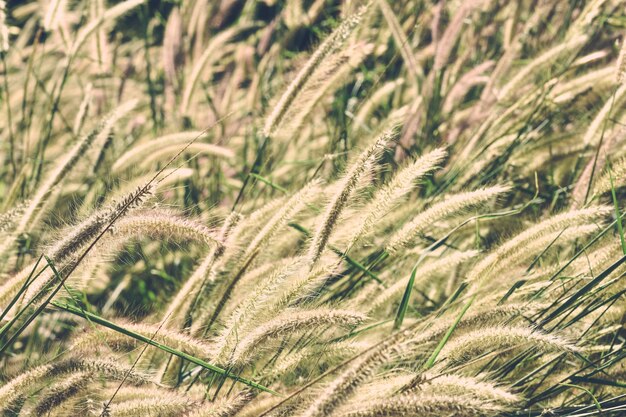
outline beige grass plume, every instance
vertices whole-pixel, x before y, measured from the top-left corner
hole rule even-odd
[[[393,178],[380,188],[374,195],[373,200],[362,210],[366,213],[364,218],[360,221],[355,231],[348,241],[346,252],[366,233],[373,228],[375,224],[379,221],[405,196],[415,188],[416,182],[430,172],[436,169],[439,164],[443,161],[447,154],[446,150],[440,149],[436,149],[412,162],[407,164],[398,171]]]
[[[129,112],[136,106],[137,102],[134,100],[121,105],[103,119],[93,130],[78,141],[50,173],[46,174],[46,179],[38,188],[18,225],[18,232],[28,231],[30,223],[43,201],[49,196],[55,186],[58,185],[73,168],[93,143],[104,137],[108,136],[115,123]]]
[[[496,186],[480,189],[450,196],[440,203],[435,204],[418,215],[391,236],[386,246],[386,250],[392,254],[401,248],[410,244],[418,234],[432,227],[432,224],[469,208],[481,205],[491,200],[496,197],[509,191],[510,187],[506,186],[496,185]]]
[[[626,38],[622,36],[622,41],[620,47],[618,58],[616,62],[616,83],[620,85],[624,83],[624,80],[626,76]]]
[[[52,410],[60,406],[67,400],[79,395],[86,390],[93,376],[88,372],[78,372],[69,375],[57,384],[54,385],[44,392],[42,396],[38,400],[37,404],[33,410],[34,415],[42,416],[47,415],[52,412]]]
[[[221,246],[222,244],[218,239],[215,232],[200,222],[192,219],[185,218],[167,210],[153,210],[147,210],[137,211],[131,215],[125,217],[116,222],[114,233],[123,237],[136,236],[140,238],[145,237],[158,237],[173,238],[184,241],[192,241],[204,243],[208,246]]]
[[[217,237],[218,246],[211,246],[208,254],[181,288],[169,305],[163,317],[167,320],[167,324],[172,323],[177,323],[184,326],[191,313],[190,310],[195,302],[200,300],[203,291],[215,262],[222,257],[231,233],[243,216],[236,212],[232,212],[224,221]]]
[[[484,282],[503,268],[511,260],[515,260],[516,255],[524,254],[530,245],[538,242],[542,245],[549,243],[544,239],[540,239],[557,232],[561,232],[572,226],[582,225],[601,220],[601,218],[611,212],[611,207],[601,206],[566,212],[552,217],[534,226],[527,229],[513,238],[501,245],[493,252],[482,260],[468,272],[467,281],[474,283]]]
[[[417,387],[432,394],[443,393],[450,395],[468,395],[474,398],[504,404],[513,404],[520,401],[520,396],[512,393],[508,390],[502,387],[497,386],[484,378],[454,375],[455,374],[445,374],[441,375],[425,375],[426,383]]]
[[[68,230],[67,234],[46,251],[47,256],[55,263],[60,275],[67,269],[72,269],[74,263],[79,257],[79,251],[89,244],[113,222],[121,218],[130,211],[142,205],[153,190],[153,186],[140,187],[117,202],[98,211],[82,222]],[[26,267],[0,287],[0,300],[7,300],[14,296],[33,270],[34,264]],[[27,290],[26,299],[34,297],[40,298],[45,294],[40,291],[56,278],[49,268],[40,276],[31,282]]]
[[[321,65],[333,54],[340,50],[344,43],[348,38],[360,22],[367,9],[366,7],[362,7],[356,14],[345,19],[326,39],[317,49],[298,73],[295,78],[289,85],[276,104],[273,111],[268,115],[263,128],[263,134],[267,137],[269,137],[279,128],[285,116],[292,106],[301,91],[316,70]]]
[[[281,228],[285,226],[288,221],[296,214],[305,207],[305,206],[315,195],[319,190],[319,182],[314,180],[309,183],[296,193],[270,218],[253,239],[247,246],[242,257],[242,263],[243,263],[270,241]]]
[[[211,346],[203,341],[186,335],[180,332],[168,329],[155,325],[140,323],[120,323],[124,328],[150,338],[162,344],[179,349],[189,354],[205,359],[212,358],[214,351]],[[71,351],[86,353],[97,351],[101,347],[106,346],[114,351],[123,352],[133,350],[141,346],[141,342],[136,340],[116,331],[106,329],[98,329],[84,334],[74,341],[70,348]]]
[[[254,322],[261,317],[267,304],[270,300],[272,295],[283,282],[300,268],[302,260],[301,258],[296,258],[285,265],[268,272],[265,278],[260,281],[246,298],[240,302],[235,310],[226,322],[226,325],[214,342],[218,360],[224,359],[224,355],[229,353],[233,346],[250,327],[255,327]]]
[[[312,310],[305,310],[287,309],[275,318],[258,326],[240,341],[231,359],[232,364],[241,364],[253,359],[253,351],[262,347],[265,341],[295,332],[309,331],[324,326],[354,326],[364,321],[367,317],[360,313],[352,311],[321,308],[317,308]]]
[[[142,398],[113,403],[108,411],[111,416],[124,417],[147,416],[179,416],[186,415],[186,413],[198,408],[200,404],[186,397],[177,395],[165,395],[159,392],[159,394],[149,398]]]
[[[612,189],[611,182],[612,182],[615,189],[622,187],[626,184],[626,158],[623,158],[610,165],[598,179],[595,184],[594,190],[594,194],[598,196],[608,192]]]
[[[119,173],[126,169],[139,163],[146,165],[163,157],[167,154],[172,155],[176,154],[180,149],[194,139],[197,140],[207,138],[207,133],[200,131],[188,131],[164,135],[136,145],[132,147],[118,158],[117,158],[112,167],[112,172]],[[235,157],[233,151],[224,147],[208,143],[196,142],[191,145],[201,145],[201,148],[197,148],[188,149],[189,153],[200,150],[204,153],[227,159]]]
[[[311,269],[320,258],[324,250],[338,219],[358,184],[360,179],[366,172],[368,168],[382,153],[389,144],[394,135],[394,131],[390,130],[380,135],[376,140],[373,145],[369,146],[352,164],[341,180],[339,180],[337,192],[332,196],[330,201],[327,205],[317,229],[313,235],[313,239],[310,245],[308,253],[308,262],[311,266]]]
[[[543,352],[574,352],[579,350],[573,343],[554,335],[541,332],[525,326],[490,326],[471,331],[449,341],[442,350],[439,356],[442,362],[449,365],[457,365],[476,358],[485,353],[517,347],[531,346]]]
[[[368,417],[391,416],[417,415],[427,417],[433,417],[445,415],[458,416],[463,416],[496,415],[505,409],[501,406],[480,400],[469,398],[462,396],[453,396],[445,394],[440,394],[430,395],[424,394],[420,395],[410,394],[375,401],[363,402],[355,406],[353,410],[341,413],[338,417]]]
[[[52,31],[57,29],[62,21],[66,18],[67,0],[53,0],[48,3],[45,12],[42,23],[43,27],[46,31]]]
[[[119,364],[119,362],[114,360],[71,357],[67,359],[60,359],[51,364],[41,365],[21,373],[8,381],[0,389],[0,410],[7,411],[14,405],[16,400],[43,385],[50,383],[50,378],[65,377],[78,374],[101,375],[113,380],[126,381],[130,384],[139,385],[148,383],[150,379],[147,375]]]
[[[9,29],[6,22],[6,0],[0,0],[0,53],[5,53],[9,51],[10,42],[9,35]]]

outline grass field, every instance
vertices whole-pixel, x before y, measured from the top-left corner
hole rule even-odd
[[[344,0],[42,0],[0,2],[0,414],[4,416],[155,416],[221,417],[513,416],[626,416],[626,244],[622,223],[626,208],[626,6],[623,0]]]

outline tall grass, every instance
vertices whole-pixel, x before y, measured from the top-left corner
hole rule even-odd
[[[0,2],[0,400],[1,415],[194,416],[557,416],[626,415],[624,204],[626,181],[624,1],[308,1],[50,1]]]

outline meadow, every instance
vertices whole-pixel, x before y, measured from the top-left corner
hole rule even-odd
[[[108,0],[0,1],[0,415],[5,416],[368,417],[385,416],[456,417],[626,416],[626,242],[623,229],[626,189],[626,2],[622,0]]]

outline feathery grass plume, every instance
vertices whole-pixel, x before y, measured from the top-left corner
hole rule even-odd
[[[597,70],[588,72],[580,76],[564,82],[560,83],[551,91],[549,96],[551,100],[558,104],[564,104],[573,100],[576,96],[593,87],[594,89],[600,87],[608,86],[611,84],[607,80],[615,71],[614,67],[610,66],[606,66]]]
[[[312,73],[308,81],[298,93],[298,98],[292,104],[281,120],[280,129],[274,131],[273,137],[288,139],[299,130],[310,115],[315,107],[329,90],[336,89],[341,82],[371,54],[373,45],[359,42],[328,58]]]
[[[362,176],[365,175],[369,167],[380,157],[395,135],[394,130],[388,130],[380,135],[376,140],[373,145],[369,146],[352,164],[343,177],[338,183],[338,190],[332,197],[326,208],[319,225],[313,237],[308,253],[308,261],[311,270],[320,257],[325,248],[337,221]]]
[[[467,313],[456,325],[454,329],[454,335],[459,335],[477,329],[511,323],[524,313],[535,311],[539,308],[531,303],[518,304],[518,303],[498,305],[493,306],[485,302],[485,307]],[[421,349],[425,343],[430,342],[439,341],[456,321],[456,317],[447,316],[440,320],[437,320],[429,326],[405,339],[398,349],[398,354],[403,357],[409,357],[417,350]]]
[[[383,104],[393,93],[398,92],[400,88],[405,82],[403,78],[399,78],[399,79],[388,81],[375,91],[361,104],[354,118],[354,123],[355,129],[359,129],[364,128],[369,129],[370,127],[366,122],[370,117],[371,113],[379,106]]]
[[[196,143],[198,142],[187,145],[185,151],[186,153],[194,157],[198,155],[214,156],[215,157],[227,159],[231,159],[234,155],[230,150],[219,146],[207,143]],[[181,146],[175,145],[169,145],[152,152],[139,162],[139,168],[145,170],[150,168],[157,162],[169,159],[180,151]]]
[[[241,302],[231,316],[215,342],[215,349],[219,360],[223,360],[225,355],[230,354],[234,344],[240,339],[244,331],[248,329],[251,319],[258,318],[268,301],[269,296],[276,291],[277,287],[289,277],[300,269],[302,259],[296,258],[291,262],[270,272],[266,278],[256,285],[251,295]],[[253,322],[252,325],[258,327]]]
[[[66,401],[71,398],[81,394],[87,387],[92,377],[88,372],[80,372],[69,375],[43,393],[33,411],[34,415],[42,416],[47,415]]]
[[[75,135],[80,135],[83,126],[93,99],[93,84],[89,83],[85,88],[85,92],[84,96],[74,120],[74,124],[72,130]]]
[[[393,10],[386,0],[377,0],[376,3],[379,7],[389,27],[395,42],[409,73],[409,79],[415,91],[418,92],[419,90],[418,80],[423,78],[423,71],[420,67],[411,48],[411,44],[400,24]]]
[[[617,84],[623,84],[626,74],[626,37],[622,37],[622,40],[619,53],[618,58],[616,62],[615,73],[616,77],[615,78]]]
[[[530,63],[524,66],[507,84],[502,87],[498,93],[500,99],[508,98],[510,94],[515,94],[518,90],[519,85],[526,81],[537,71],[547,65],[553,64],[556,60],[564,54],[568,53],[573,55],[589,41],[589,35],[583,34],[579,34],[552,48],[545,52]]]
[[[183,23],[180,12],[178,7],[174,7],[170,13],[165,28],[165,32],[163,36],[162,59],[163,67],[167,83],[172,87],[177,88],[178,80],[178,69],[184,64],[183,37]]]
[[[362,350],[363,346],[353,342],[338,342],[328,344],[321,346],[307,346],[296,352],[292,352],[279,359],[273,367],[271,373],[274,378],[277,379],[294,370],[300,365],[308,360],[312,360],[317,364],[322,356],[339,360],[344,359],[349,355],[354,355],[358,350]]]
[[[66,268],[71,269],[78,256],[78,251],[88,245],[107,227],[114,221],[118,220],[130,211],[141,206],[152,193],[154,186],[139,187],[139,188],[126,196],[118,202],[98,211],[87,219],[75,226],[61,239],[47,251],[48,256],[56,265],[59,272]],[[0,287],[0,299],[4,300],[15,295],[32,270],[30,265]],[[57,278],[49,269],[30,284],[26,293],[26,300],[40,299],[46,294],[40,291]]]
[[[591,185],[596,179],[594,177],[596,173],[602,171],[605,166],[607,158],[610,153],[614,143],[620,143],[626,136],[626,127],[618,127],[611,132],[609,137],[605,138],[596,150],[595,156],[590,158],[578,179],[572,191],[572,197],[571,199],[573,207],[582,207],[587,201],[588,193],[591,189]]]
[[[6,4],[5,0],[0,0],[0,53],[8,53],[10,44],[9,29],[6,22]]]
[[[152,398],[144,398],[119,402],[111,405],[107,415],[121,417],[150,416],[160,416],[164,417],[169,416],[173,417],[184,415],[200,406],[199,404],[187,398],[176,395],[165,395],[160,392]]]
[[[276,104],[272,112],[268,115],[263,128],[263,133],[265,137],[270,137],[274,132],[280,128],[282,122],[286,117],[292,106],[307,83],[311,81],[311,78],[315,71],[335,53],[339,52],[356,27],[358,26],[367,10],[367,6],[362,6],[357,13],[345,19],[326,39],[316,50],[289,85]]]
[[[209,246],[221,246],[222,244],[218,239],[214,232],[203,224],[192,219],[188,219],[166,210],[144,210],[137,211],[132,215],[124,217],[117,222],[114,229],[114,233],[121,236],[154,237],[172,237],[180,240],[201,242]]]
[[[244,299],[248,300],[250,292],[256,295],[259,291],[259,283],[264,286],[273,281],[271,275],[275,272],[289,267],[298,263],[300,258],[296,256],[294,257],[288,257],[264,263],[245,273],[241,278],[234,289],[232,295],[232,299]],[[232,314],[241,307],[241,304],[231,304],[224,309],[224,314],[232,318]],[[269,288],[275,289],[273,285],[268,285]]]
[[[119,200],[100,210],[76,226],[72,227],[72,231],[56,244],[52,246],[48,252],[51,259],[59,263],[76,253],[79,249],[96,237],[99,233],[115,219],[119,220],[129,212],[141,207],[144,203],[153,193],[154,185],[140,187],[125,196]]]
[[[201,75],[205,69],[219,60],[224,54],[227,49],[226,47],[227,43],[240,34],[252,29],[257,29],[257,24],[245,24],[232,27],[218,33],[211,41],[202,54],[194,64],[190,76],[185,78],[185,89],[184,87],[181,103],[181,115],[187,115],[190,106],[192,98]]]
[[[165,135],[135,146],[120,156],[115,162],[112,167],[112,171],[118,173],[138,163],[145,165],[162,158],[163,156],[176,154],[184,145],[188,144],[191,140],[204,138],[208,135],[201,131],[191,131],[187,132],[182,132]],[[201,143],[195,142],[187,152],[201,151],[206,154],[229,159],[234,157],[234,153],[230,149],[207,143]]]
[[[58,29],[60,23],[65,17],[67,6],[67,0],[51,0],[47,5],[42,23],[43,27],[46,31],[52,31]]]
[[[275,215],[287,205],[288,197],[280,197],[271,200],[262,206],[243,218],[241,222],[233,229],[230,240],[233,244],[226,248],[223,261],[224,263],[239,262],[242,254],[245,251],[244,242],[246,247],[251,240],[256,239],[259,234],[260,230],[266,226],[268,219]]]
[[[410,373],[403,369],[392,369],[394,370],[385,371],[378,375],[371,381],[364,385],[356,392],[354,397],[337,411],[337,415],[341,413],[341,408],[346,409],[350,407],[352,403],[357,403],[363,400],[374,401],[379,399],[388,398],[402,393],[406,393],[415,388],[420,389],[422,386],[418,384],[425,383],[425,374],[421,373],[418,374]]]
[[[367,417],[416,415],[427,417],[452,416],[481,416],[496,415],[505,410],[502,406],[493,403],[461,396],[416,394],[406,394],[400,396],[355,404],[353,409],[339,414],[340,417]]]
[[[570,265],[567,270],[576,275],[593,276],[609,266],[613,261],[619,257],[622,252],[621,243],[618,239],[612,237],[605,239],[604,243],[591,252],[574,260]],[[621,268],[618,268],[615,272],[619,272]]]
[[[190,168],[167,168],[161,173],[162,178],[159,182],[155,184],[154,190],[155,194],[159,193],[162,194],[166,193],[170,190],[172,186],[179,184],[183,184],[185,180],[188,180],[194,176],[194,170]],[[135,177],[127,182],[124,182],[120,184],[119,188],[111,191],[105,201],[114,201],[136,189],[140,186],[149,182],[154,176],[154,172],[152,172]],[[80,214],[87,216],[90,212],[91,208],[87,206],[83,206],[83,210]]]
[[[178,349],[188,354],[206,359],[214,356],[214,350],[206,342],[191,337],[180,332],[164,328],[158,325],[154,325],[139,323],[123,323],[121,326],[131,331],[152,339],[159,343]],[[82,335],[71,345],[70,350],[78,352],[92,352],[100,347],[105,346],[115,351],[129,351],[142,346],[142,342],[114,330],[98,328],[94,331]]]
[[[378,190],[374,195],[373,199],[363,210],[366,214],[348,241],[346,252],[366,233],[373,228],[375,224],[383,218],[403,197],[414,189],[417,181],[435,169],[443,161],[448,153],[443,149],[436,149],[407,164],[398,171],[395,176]]]
[[[126,366],[119,363],[119,359],[113,358],[92,358],[88,356],[82,357],[73,357],[63,360],[57,361],[52,367],[50,375],[55,376],[61,376],[70,373],[80,372],[82,371],[104,376],[110,379],[120,381],[135,385],[143,385],[151,382],[151,378],[148,374],[141,372],[130,366]]]
[[[436,45],[436,51],[434,57],[433,69],[438,72],[442,70],[447,64],[459,36],[469,14],[475,9],[482,5],[485,0],[471,0],[462,3],[455,13],[450,23]]]
[[[549,91],[557,84],[558,79],[554,78],[537,88],[533,89],[512,103],[501,111],[486,112],[476,116],[476,123],[480,122],[475,133],[467,140],[467,144],[457,157],[458,161],[472,161],[473,166],[466,167],[466,171],[460,181],[463,185],[470,179],[478,175],[491,160],[502,152],[502,149],[491,149],[495,156],[487,155],[482,155],[482,158],[472,157],[472,153],[476,152],[477,144],[486,138],[492,136],[497,137],[495,132],[489,130],[499,128],[500,134],[506,137],[517,136],[508,134],[502,131],[503,127],[510,127],[511,120],[517,120],[516,114],[526,112],[535,106],[538,101],[543,99],[547,91]],[[492,99],[497,99],[494,91]],[[486,151],[483,147],[482,152]],[[486,150],[490,150],[488,146]]]
[[[239,343],[231,358],[231,363],[236,364],[243,364],[253,359],[253,351],[263,345],[265,341],[298,331],[307,331],[324,326],[354,326],[364,321],[367,317],[360,312],[323,308],[317,308],[312,310],[305,310],[287,309],[273,319],[260,325],[246,335]]]
[[[623,158],[611,164],[600,177],[596,182],[594,189],[594,194],[597,196],[604,194],[612,189],[611,182],[611,177],[615,188],[623,187],[626,183],[626,158]]]
[[[513,404],[520,401],[520,397],[503,388],[499,387],[488,381],[476,377],[462,376],[451,374],[445,374],[443,375],[418,375],[416,378],[427,381],[418,385],[417,388],[432,394],[443,393],[450,395],[468,395],[474,398],[505,404]]]
[[[480,272],[479,282],[484,283],[507,270],[512,268],[517,265],[523,266],[525,262],[529,261],[539,254],[555,245],[561,247],[575,239],[584,238],[594,233],[599,231],[599,226],[592,224],[578,226],[574,225],[560,231],[555,231],[535,236],[535,238],[513,247],[504,248],[505,244],[502,248],[502,252],[498,254],[492,253],[479,263],[486,266],[488,258],[490,262],[488,269]],[[493,284],[501,286],[511,284],[511,279],[501,279],[494,280]],[[529,279],[528,274],[524,278]],[[474,269],[469,272],[473,273]]]
[[[184,284],[170,303],[164,317],[168,323],[178,323],[184,326],[191,314],[191,310],[200,299],[205,288],[212,268],[217,260],[221,258],[230,239],[229,238],[232,231],[243,217],[238,212],[232,212],[224,221],[217,237],[218,246],[212,246],[209,252],[200,265],[195,269],[193,274]]]
[[[116,403],[133,400],[160,397],[176,396],[185,397],[185,395],[177,392],[169,387],[159,387],[154,384],[135,386],[130,385],[124,386],[118,391],[118,384],[112,384],[108,387],[106,387],[98,392],[99,396],[102,400],[111,398],[111,397],[115,392],[114,403]],[[187,399],[196,399],[195,392],[191,393]]]
[[[75,57],[82,47],[89,36],[101,26],[106,23],[114,20],[129,12],[136,7],[144,3],[146,0],[126,0],[108,9],[79,30],[68,52],[68,56],[71,60]]]
[[[286,225],[288,221],[292,219],[319,191],[319,181],[315,180],[310,182],[286,201],[282,207],[270,218],[244,250],[241,259],[241,264],[245,264],[252,256],[271,240],[280,229]]]
[[[452,255],[446,256],[418,268],[417,273],[418,278],[414,283],[415,286],[419,285],[436,275],[449,271],[453,268],[477,256],[479,252],[471,250],[469,251],[452,253]],[[385,305],[389,305],[393,299],[401,295],[406,288],[407,283],[403,280],[399,280],[387,288],[373,300],[367,304],[369,314]]]
[[[340,267],[339,259],[334,253],[329,253],[321,258],[317,266],[307,273],[306,270],[301,269],[294,279],[289,280],[287,287],[277,296],[269,309],[277,313],[287,307],[299,305],[306,302],[317,295],[317,292],[330,277],[337,272]]]
[[[410,222],[406,224],[398,231],[393,234],[386,246],[386,251],[393,253],[399,249],[408,245],[414,240],[416,236],[432,226],[433,223],[449,217],[469,208],[481,205],[491,200],[496,197],[509,191],[511,187],[498,185],[491,187],[478,189],[470,192],[461,193],[447,197],[445,200],[432,206],[416,216]]]
[[[204,406],[201,406],[196,410],[188,414],[187,417],[231,417],[235,416],[251,401],[256,397],[256,393],[244,389],[244,390],[235,395],[228,398],[220,398],[209,404],[205,403]]]
[[[624,103],[626,99],[626,85],[621,83],[614,93],[606,102],[589,125],[581,141],[586,145],[597,146],[597,143],[604,132],[605,121],[611,117],[611,111],[614,109],[619,109]]]
[[[132,100],[119,106],[105,117],[94,129],[75,144],[62,160],[57,163],[55,167],[47,176],[47,180],[39,186],[21,220],[18,227],[18,232],[23,232],[29,230],[31,220],[42,203],[50,194],[55,186],[59,184],[74,167],[79,160],[94,142],[99,141],[108,136],[113,127],[118,120],[123,117],[137,105],[137,100]]]
[[[81,358],[68,358],[70,359],[59,360],[52,364],[38,366],[20,374],[7,382],[0,389],[0,410],[6,411],[11,408],[18,398],[26,395],[30,392],[43,384],[48,384],[51,378],[69,375],[84,374],[100,374],[112,379],[120,380],[124,380],[129,383],[139,385],[149,383],[149,377],[136,371],[120,365],[117,360]]]
[[[606,3],[612,4],[607,0],[592,0],[586,4],[576,19],[570,27],[568,31],[568,36],[570,37],[580,33],[591,33],[597,27],[592,23],[600,16],[602,16],[602,12],[608,12],[610,10],[605,10]]]
[[[186,132],[180,132],[169,134],[152,139],[144,143],[136,144],[117,158],[112,167],[112,171],[119,172],[143,160],[152,153],[156,149],[160,149],[168,145],[172,145],[181,146],[195,139],[200,140],[206,138],[208,134],[202,131],[190,131]]]
[[[524,326],[490,326],[471,331],[451,339],[444,347],[440,353],[440,364],[449,365],[458,365],[476,358],[485,353],[517,347],[530,345],[542,352],[575,352],[579,350],[575,345],[568,341],[552,334],[543,333],[537,330]]]
[[[91,41],[92,47],[89,52],[96,63],[97,63],[99,72],[107,71],[110,67],[111,60],[109,50],[109,44],[107,40],[106,25],[99,25],[94,36]],[[105,0],[98,0],[90,2],[90,14],[92,19],[94,20],[102,16],[106,9],[106,4]]]
[[[16,225],[16,223],[20,216],[23,215],[24,211],[29,205],[29,201],[24,201],[24,202],[13,207],[4,213],[0,214],[0,233],[5,233],[12,230]]]
[[[462,100],[473,87],[488,82],[489,78],[483,74],[494,66],[494,61],[486,61],[476,66],[461,76],[447,93],[441,110],[445,113],[449,113],[462,102]]]
[[[540,242],[543,245],[551,243],[545,239],[546,235],[550,235],[557,232],[567,232],[566,228],[573,226],[583,225],[600,220],[611,212],[613,208],[606,206],[598,206],[561,213],[529,228],[503,244],[473,267],[468,273],[466,280],[471,283],[477,283],[484,282],[503,268],[518,255],[523,255],[526,251],[530,244],[531,248],[534,242]],[[552,240],[557,237],[549,236]]]
[[[6,412],[10,411],[10,410],[21,397],[26,396],[31,388],[42,381],[42,379],[49,375],[54,368],[54,365],[41,365],[21,373],[3,384],[0,388],[0,410]]]
[[[319,394],[315,396],[313,400],[305,410],[298,414],[298,417],[320,417],[330,415],[335,409],[348,400],[357,388],[372,377],[380,365],[388,360],[390,356],[396,349],[398,344],[406,339],[411,334],[407,330],[397,333],[387,338],[384,342],[368,350],[354,359],[352,363],[337,376],[326,385]]]

